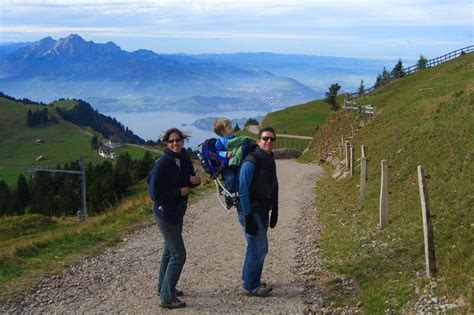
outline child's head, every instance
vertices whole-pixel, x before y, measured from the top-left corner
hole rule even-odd
[[[230,136],[234,131],[233,126],[232,128],[232,123],[229,119],[225,119],[223,118],[221,119],[217,119],[214,123],[214,130],[217,135],[224,136]]]

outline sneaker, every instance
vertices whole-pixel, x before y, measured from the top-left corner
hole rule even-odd
[[[268,296],[272,289],[271,287],[262,286],[250,291],[244,290],[247,296],[251,296],[264,297]]]
[[[168,302],[161,302],[160,305],[162,308],[171,309],[175,309],[182,308],[186,307],[186,303],[178,299],[174,300],[176,301]]]

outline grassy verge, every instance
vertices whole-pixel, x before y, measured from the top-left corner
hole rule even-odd
[[[470,54],[432,69],[428,69],[392,83],[368,98],[361,100],[361,104],[369,101],[379,108],[379,116],[358,132],[351,141],[356,149],[356,159],[360,157],[360,145],[367,145],[369,158],[366,197],[363,203],[359,202],[359,176],[338,181],[329,178],[333,168],[327,165],[328,175],[318,183],[316,194],[320,213],[319,218],[325,227],[321,240],[321,246],[329,270],[352,277],[356,280],[364,312],[368,314],[380,314],[389,309],[396,313],[408,312],[426,283],[424,275],[424,251],[421,210],[416,167],[422,164],[429,175],[428,186],[433,219],[435,245],[438,270],[436,296],[442,297],[461,306],[455,312],[468,313],[472,311],[473,300],[474,258],[472,252],[474,221],[474,199],[472,181],[474,177],[474,114],[472,110],[474,106],[474,55]],[[389,163],[389,225],[383,230],[378,229],[378,209],[380,182],[380,162],[384,158]],[[316,140],[312,153],[317,155],[327,138],[331,144],[329,150],[337,151],[336,146],[342,134],[350,135],[350,118],[330,119],[324,140]],[[430,87],[429,92],[419,90]],[[350,300],[337,302],[350,304]]]
[[[0,220],[0,279],[0,300],[10,298],[19,292],[32,287],[47,273],[60,271],[68,265],[77,263],[81,257],[98,253],[106,247],[114,244],[120,241],[124,235],[142,227],[152,224],[152,205],[146,192],[146,183],[143,181],[134,188],[135,194],[124,199],[121,204],[103,214],[91,217],[84,223],[80,223],[73,217],[60,218],[37,215],[29,215],[5,218]],[[209,188],[201,186],[191,191],[190,202],[194,202]]]

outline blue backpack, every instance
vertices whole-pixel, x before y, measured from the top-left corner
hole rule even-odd
[[[217,138],[209,138],[204,141],[201,145],[201,152],[197,154],[201,164],[206,173],[208,173],[214,180],[221,173],[225,166],[225,165],[221,160],[218,155],[215,146]]]

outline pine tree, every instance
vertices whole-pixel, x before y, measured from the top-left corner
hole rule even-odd
[[[18,176],[17,185],[17,196],[19,204],[19,205],[22,209],[31,203],[31,199],[30,190],[27,182],[24,176],[22,174]]]
[[[330,85],[328,92],[325,93],[326,98],[326,102],[330,105],[332,110],[334,111],[338,111],[339,108],[337,102],[337,94],[341,87],[338,83],[337,83]]]
[[[358,91],[358,95],[361,96],[364,94],[365,88],[364,84],[364,80],[361,80],[360,85]]]
[[[417,63],[417,69],[422,70],[420,69],[425,69],[427,65],[428,61],[426,57],[422,55],[420,55],[420,57]]]
[[[397,63],[394,67],[391,74],[394,78],[400,78],[405,76],[405,73],[403,69],[403,64],[401,59],[399,59]]]

